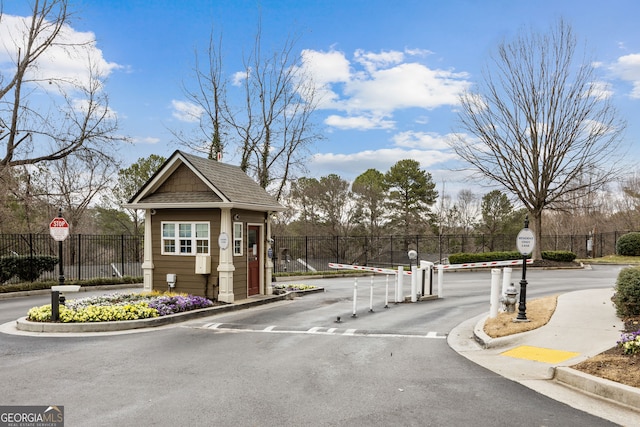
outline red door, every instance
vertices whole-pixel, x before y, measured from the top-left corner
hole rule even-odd
[[[260,252],[261,254],[259,234],[260,226],[249,226],[248,227],[248,236],[247,240],[248,244],[247,252],[248,256],[248,296],[256,295],[259,294],[260,288]]]

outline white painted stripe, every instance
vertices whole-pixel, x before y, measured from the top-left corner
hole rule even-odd
[[[320,327],[314,327],[310,329],[307,331],[310,333],[316,333],[321,329],[323,328]]]
[[[327,330],[328,335],[329,334],[331,334],[336,333],[334,332],[338,329],[336,328],[331,328]]]
[[[350,336],[354,335],[357,329],[348,329],[342,334],[346,336]]]
[[[276,327],[276,325],[271,325],[273,326],[269,326],[263,329],[263,331],[268,332],[269,332],[273,331]]]
[[[212,323],[205,325],[205,328],[212,329],[217,329],[220,325],[221,327],[222,323]]]

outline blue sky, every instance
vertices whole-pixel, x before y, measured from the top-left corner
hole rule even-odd
[[[308,175],[319,177],[333,172],[350,181],[370,167],[385,172],[393,163],[406,158],[416,159],[432,175],[440,190],[444,182],[448,193],[472,186],[457,169],[460,165],[444,141],[447,135],[456,131],[456,102],[458,93],[481,78],[481,69],[502,39],[511,39],[525,27],[544,31],[563,17],[599,64],[602,79],[611,85],[613,102],[628,125],[625,139],[633,165],[640,158],[638,110],[640,106],[640,33],[638,23],[640,4],[637,0],[527,0],[365,0],[156,0],[71,0],[75,16],[71,26],[78,36],[95,36],[98,52],[109,73],[106,89],[120,124],[120,132],[135,141],[122,149],[124,165],[153,153],[168,156],[179,147],[168,129],[184,129],[194,125],[181,120],[177,106],[186,99],[180,87],[191,78],[195,50],[204,51],[211,31],[222,32],[225,70],[230,74],[241,70],[242,55],[251,48],[259,20],[262,24],[263,50],[278,50],[290,34],[299,36],[296,48],[315,59],[317,78],[326,82],[339,102],[322,104],[315,117],[324,138],[313,146]],[[4,1],[4,16],[28,14],[27,1]]]

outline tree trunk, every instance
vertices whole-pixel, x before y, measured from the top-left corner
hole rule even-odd
[[[542,239],[542,210],[536,210],[531,212],[530,211],[531,219],[530,228],[532,228],[535,236],[535,244],[532,256],[533,261],[542,259],[541,253],[542,249],[541,247]]]

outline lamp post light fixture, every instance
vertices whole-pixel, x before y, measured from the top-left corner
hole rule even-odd
[[[519,233],[517,239],[517,246],[522,256],[522,277],[520,283],[520,294],[518,310],[518,314],[515,320],[517,322],[528,322],[526,314],[526,295],[527,285],[526,274],[527,258],[532,253],[535,246],[535,234],[528,228],[529,224],[528,214],[524,221],[524,228]]]
[[[410,269],[412,265],[412,261],[415,261],[417,258],[418,253],[414,250],[410,250],[408,251],[408,255],[410,262]]]

